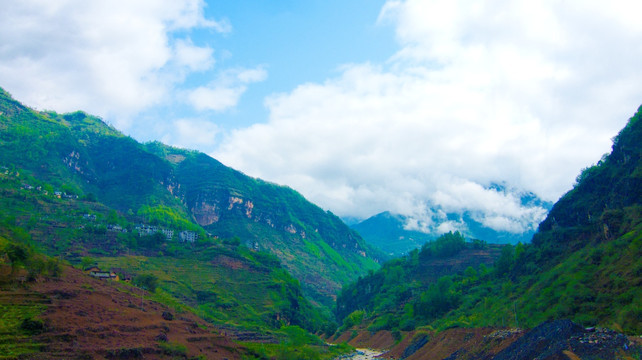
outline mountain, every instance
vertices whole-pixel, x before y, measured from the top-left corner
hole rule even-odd
[[[0,358],[5,359],[178,359],[263,359],[286,358],[332,359],[352,350],[346,346],[328,346],[317,337],[304,330],[318,331],[319,310],[302,297],[298,282],[279,266],[277,260],[264,253],[252,253],[224,244],[211,244],[207,246],[182,247],[184,253],[170,256],[119,256],[118,279],[103,279],[91,275],[95,267],[84,271],[70,266],[63,260],[42,255],[31,235],[39,226],[28,231],[16,224],[18,217],[7,217],[3,212],[0,223]],[[0,174],[2,185],[3,205],[19,200],[34,204],[33,199],[46,204],[50,197],[20,189],[17,193],[11,192],[14,174]],[[48,201],[54,207],[66,211],[73,210],[74,199]],[[64,217],[54,211],[39,214],[51,220],[63,221]],[[108,234],[93,233],[100,243],[110,241]],[[106,263],[113,262],[115,258],[100,257],[98,261],[103,270]],[[58,241],[84,243],[72,238],[59,238]],[[125,269],[132,272],[134,279],[130,283]]]
[[[528,227],[520,232],[494,229],[480,221],[479,215],[471,211],[465,211],[461,213],[443,213],[443,217],[431,219],[435,224],[432,228],[419,230],[416,224],[418,220],[413,217],[387,212],[380,213],[350,226],[364,238],[366,242],[380,249],[385,253],[395,256],[403,255],[414,249],[421,247],[425,242],[436,239],[440,234],[434,230],[446,222],[457,224],[457,228],[469,238],[480,239],[490,243],[503,244],[513,244],[529,242],[535,233],[535,227]],[[537,209],[544,213],[551,209],[553,204],[542,200],[532,193],[528,192],[520,192],[519,199],[521,206]],[[501,193],[507,193],[505,185],[494,184],[488,189]],[[428,212],[435,213],[443,212],[436,206]]]
[[[210,236],[221,239],[237,237],[240,242],[250,248],[274,254],[301,283],[305,293],[319,303],[329,305],[341,285],[377,267],[378,253],[336,216],[309,202],[294,190],[247,176],[202,153],[173,148],[159,143],[140,144],[97,118],[81,112],[62,114],[35,111],[24,106],[1,89],[0,94],[0,165],[8,169],[20,169],[24,174],[48,187],[48,191],[95,200],[116,211],[117,215],[130,221],[165,227],[176,232],[188,230],[198,233],[202,240]]]
[[[413,250],[407,256],[387,261],[378,271],[370,273],[354,282],[343,287],[340,295],[337,300],[336,313],[338,320],[343,320],[352,313],[362,311],[373,314],[383,315],[373,322],[369,330],[377,330],[394,327],[407,328],[404,322],[413,323],[415,314],[404,316],[396,316],[390,315],[400,307],[404,306],[415,294],[423,291],[443,276],[453,274],[467,272],[474,268],[490,266],[499,258],[502,251],[502,245],[488,244],[478,240],[467,242],[464,236],[458,232],[445,234],[430,242],[425,243],[420,249]]]
[[[531,243],[504,246],[491,268],[486,265],[472,266],[429,281],[424,280],[432,274],[417,267],[425,250],[415,251],[402,258],[383,264],[382,268],[345,287],[337,301],[337,320],[343,323],[338,334],[362,331],[388,331],[414,353],[430,343],[428,339],[447,329],[494,327],[498,332],[489,333],[481,345],[496,338],[503,344],[499,351],[506,347],[505,339],[512,341],[523,335],[525,341],[517,341],[503,352],[495,352],[499,358],[530,358],[538,354],[543,358],[556,352],[560,354],[588,353],[587,358],[596,358],[578,339],[597,346],[596,351],[608,350],[610,359],[625,346],[636,345],[612,330],[631,335],[642,334],[642,235],[642,106],[613,140],[612,152],[580,174],[574,187],[555,204],[534,235]],[[544,356],[543,347],[531,346],[533,338],[558,331],[563,340],[545,339],[560,347]],[[471,349],[457,351],[452,346],[447,358],[458,359],[471,357]],[[532,332],[519,334],[504,330],[506,326],[518,328],[533,328]],[[610,329],[600,330],[596,336],[582,327],[596,327]],[[567,318],[574,322],[558,322]],[[640,354],[639,343],[635,354]],[[479,336],[471,333],[469,339]]]
[[[80,358],[192,358],[202,356],[209,358],[312,358],[330,359],[351,350],[347,347],[329,347],[313,334],[335,328],[327,306],[341,284],[377,267],[376,252],[335,216],[310,203],[294,190],[248,177],[203,154],[155,143],[139,144],[99,119],[81,112],[62,114],[30,110],[0,90],[0,314],[0,353],[2,358],[52,358],[73,352]],[[113,278],[125,281],[96,280],[82,269]],[[165,313],[175,314],[175,322],[168,325]]]
[[[412,250],[421,247],[425,242],[436,239],[433,235],[414,230],[408,230],[404,228],[407,221],[407,217],[397,214],[393,214],[389,212],[383,212],[351,226],[355,230],[363,237],[366,242],[380,249],[384,252],[393,256],[401,256]]]

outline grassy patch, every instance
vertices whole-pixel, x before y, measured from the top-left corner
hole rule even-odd
[[[34,342],[31,335],[41,332],[44,327],[43,323],[36,318],[46,309],[46,306],[38,303],[38,299],[34,299],[26,298],[22,301],[17,301],[18,296],[11,297],[12,293],[4,293],[0,302],[0,359],[8,359],[17,357],[21,355],[39,352],[42,344]]]

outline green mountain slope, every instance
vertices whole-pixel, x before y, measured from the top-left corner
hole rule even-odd
[[[426,242],[435,239],[435,236],[418,231],[408,230],[404,228],[406,220],[404,216],[387,212],[382,212],[367,219],[351,226],[355,230],[370,244],[393,256],[400,256],[405,254],[414,249],[418,249]]]
[[[34,223],[18,226],[24,216],[39,215],[62,224],[72,225],[62,215],[84,205],[73,199],[59,199],[17,187],[16,172],[0,173],[0,188],[2,203],[0,214],[0,359],[83,358],[142,358],[168,359],[185,358],[271,359],[278,358],[331,359],[350,351],[348,346],[330,347],[306,330],[319,332],[327,319],[303,297],[298,282],[285,271],[274,256],[240,247],[232,242],[207,242],[172,250],[163,244],[163,251],[173,251],[174,255],[96,257],[97,264],[103,269],[112,269],[123,276],[128,272],[135,277],[132,282],[96,279],[78,269],[73,269],[58,257],[46,257],[37,247],[45,245],[39,231],[51,227]],[[49,236],[60,242],[72,242],[79,251],[86,245],[102,246],[101,251],[109,251],[114,239],[109,232],[93,232],[89,243],[70,238],[55,225]],[[95,204],[94,214],[101,216],[100,205]],[[22,203],[27,206],[6,207]]]
[[[435,290],[435,285],[444,276],[460,273],[477,273],[474,268],[481,268],[483,272],[489,272],[488,268],[499,258],[504,245],[488,244],[478,240],[466,242],[464,236],[457,232],[444,234],[433,241],[425,243],[422,248],[413,250],[406,256],[386,262],[378,271],[372,272],[343,288],[337,300],[336,313],[337,319],[345,325],[355,321],[351,317],[364,312],[369,315],[372,325],[368,328],[372,331],[381,330],[412,330],[421,313],[417,298]],[[449,290],[442,287],[439,291],[444,290],[442,302],[455,305],[459,300],[448,295]]]
[[[642,334],[642,207],[642,106],[624,128],[614,139],[612,153],[603,157],[595,166],[585,169],[577,179],[577,184],[554,205],[548,216],[540,225],[530,244],[504,247],[492,268],[481,266],[442,277],[424,287],[412,286],[426,275],[411,272],[413,256],[382,265],[382,269],[347,287],[338,300],[338,304],[351,304],[356,295],[373,313],[359,313],[359,305],[337,312],[346,329],[358,322],[371,323],[375,328],[382,326],[394,329],[409,330],[419,326],[430,326],[439,329],[461,326],[467,327],[504,326],[532,327],[546,320],[567,318],[585,326],[599,325],[632,334]],[[392,297],[376,292],[362,299],[369,292],[373,282],[379,278],[387,279],[390,271],[396,267],[400,268],[402,281],[396,284],[395,294],[406,294],[400,301],[391,301]]]
[[[333,296],[342,284],[355,279],[369,270],[377,268],[379,255],[337,217],[310,203],[293,190],[246,176],[201,153],[172,148],[159,143],[140,144],[96,118],[81,112],[66,114],[33,111],[11,98],[8,93],[0,90],[0,165],[23,170],[36,181],[46,183],[50,190],[96,200],[117,211],[117,215],[133,217],[178,231],[187,229],[221,238],[239,237],[242,243],[253,249],[267,251],[277,256],[283,264],[301,283],[306,294],[320,303],[331,304]]]
[[[312,306],[302,293],[300,285],[281,265],[279,259],[264,252],[256,252],[239,245],[238,241],[205,238],[193,244],[170,240],[160,234],[140,236],[128,218],[115,216],[116,212],[103,204],[72,198],[58,198],[41,190],[25,188],[22,181],[33,183],[34,179],[6,169],[0,176],[0,235],[32,253],[43,252],[80,266],[97,265],[101,268],[135,278],[142,275],[152,275],[158,279],[159,299],[169,304],[191,309],[202,317],[217,324],[258,330],[277,329],[283,325],[298,325],[310,330],[318,331],[325,320],[320,310]],[[15,262],[4,257],[7,248],[0,245],[0,264]]]

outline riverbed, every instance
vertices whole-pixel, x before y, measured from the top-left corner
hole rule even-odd
[[[356,352],[350,355],[341,357],[337,359],[346,360],[371,360],[375,359],[375,357],[380,355],[384,353],[382,352],[369,349],[356,349]]]

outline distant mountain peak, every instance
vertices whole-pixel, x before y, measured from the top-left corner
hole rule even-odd
[[[538,225],[545,217],[552,204],[541,199],[531,192],[517,190],[504,183],[492,183],[486,189],[492,193],[497,193],[498,199],[503,199],[515,209],[515,214],[502,210],[502,212],[487,212],[479,208],[450,209],[444,206],[428,203],[427,207],[421,214],[409,215],[395,214],[388,211],[380,213],[352,226],[356,230],[363,236],[366,241],[378,247],[387,253],[399,255],[418,247],[424,243],[450,231],[459,231],[468,237],[484,240],[490,243],[506,243],[515,244],[519,242],[529,242],[536,230]]]

